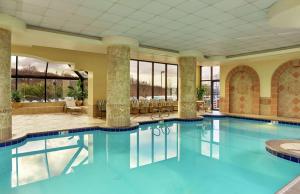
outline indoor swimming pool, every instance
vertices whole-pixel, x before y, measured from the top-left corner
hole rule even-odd
[[[159,123],[141,125],[138,130],[123,132],[114,132],[92,131],[54,136],[31,138],[24,142],[14,146],[0,148],[0,194],[93,194],[97,193],[110,194],[192,194],[207,193],[211,194],[224,193],[232,194],[237,193],[266,194],[275,192],[300,174],[300,165],[296,163],[282,159],[272,155],[265,150],[265,140],[281,138],[288,139],[300,138],[300,126],[281,124],[273,124],[268,122],[238,119],[234,118],[206,118],[202,121],[190,122],[171,121],[159,124]]]

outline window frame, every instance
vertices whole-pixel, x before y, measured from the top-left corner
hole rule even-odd
[[[219,108],[215,109],[213,106],[213,85],[215,82],[219,82],[220,85],[220,75],[218,79],[214,79],[213,76],[213,67],[215,66],[209,66],[210,68],[210,79],[202,79],[202,68],[205,67],[209,67],[207,66],[200,66],[200,87],[202,87],[202,82],[210,82],[210,98],[211,106],[211,110],[219,110]]]
[[[169,65],[173,65],[177,67],[177,84],[176,97],[176,101],[178,101],[178,68],[178,64],[169,63],[165,63],[156,61],[140,60],[136,59],[129,59],[132,61],[137,61],[137,84],[136,88],[137,92],[137,96],[133,96],[137,98],[139,101],[140,95],[139,87],[140,81],[140,62],[145,62],[150,63],[152,64],[151,73],[151,81],[152,79],[151,88],[151,99],[154,99],[154,69],[155,63],[162,64],[165,66],[165,71],[164,75],[165,83],[165,98],[163,99],[167,100],[168,96],[167,91],[167,83],[168,67]],[[131,95],[130,97],[132,97]]]
[[[58,77],[54,76],[49,76],[47,75],[48,71],[48,67],[49,63],[48,61],[44,61],[46,62],[45,72],[44,76],[37,76],[23,75],[19,75],[19,62],[18,58],[20,57],[17,55],[13,55],[11,56],[16,56],[16,70],[15,75],[11,75],[11,79],[12,78],[16,79],[14,89],[15,87],[15,91],[18,91],[18,79],[26,78],[29,79],[40,79],[44,80],[44,84],[45,88],[44,93],[44,97],[43,102],[47,103],[48,98],[47,97],[47,80],[81,80],[82,82],[85,80],[87,80],[87,78],[85,78],[78,72],[80,71],[74,71],[78,77],[66,77],[62,76]],[[82,84],[81,89],[83,92],[84,90],[84,84]],[[25,56],[20,56],[21,57],[27,57]],[[30,57],[28,58],[32,58],[34,57]]]

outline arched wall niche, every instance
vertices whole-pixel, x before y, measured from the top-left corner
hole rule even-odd
[[[259,114],[260,112],[259,104],[260,100],[260,82],[259,77],[256,71],[252,68],[248,66],[244,65],[240,65],[231,70],[228,74],[226,79],[225,88],[225,97],[223,109],[224,112],[243,114]]]
[[[275,116],[289,117],[294,118],[300,118],[300,58],[295,60],[291,60],[286,62],[277,68],[277,69],[273,74],[271,84],[271,114]]]

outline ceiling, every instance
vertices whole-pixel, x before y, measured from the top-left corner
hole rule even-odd
[[[155,47],[174,50],[178,51],[195,49],[200,50],[203,54],[208,56],[221,55],[233,55],[296,45],[300,44],[300,30],[296,29],[284,29],[272,27],[268,24],[267,17],[267,9],[277,0],[0,0],[0,12],[11,15],[23,20],[28,24],[40,27],[81,34],[102,37],[110,35],[119,35],[126,36],[138,39],[140,44]]]

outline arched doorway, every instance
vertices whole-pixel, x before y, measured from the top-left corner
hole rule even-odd
[[[274,73],[272,77],[272,82],[271,97],[272,95],[271,103],[271,107],[272,115],[287,117],[300,118],[300,60],[293,60],[285,63],[280,66]]]
[[[225,86],[225,96],[226,100],[225,105],[225,112],[244,114],[259,114],[259,109],[260,87],[260,83],[258,75],[254,69],[248,66],[241,65],[241,66],[236,67],[230,71],[230,72],[227,76]]]

